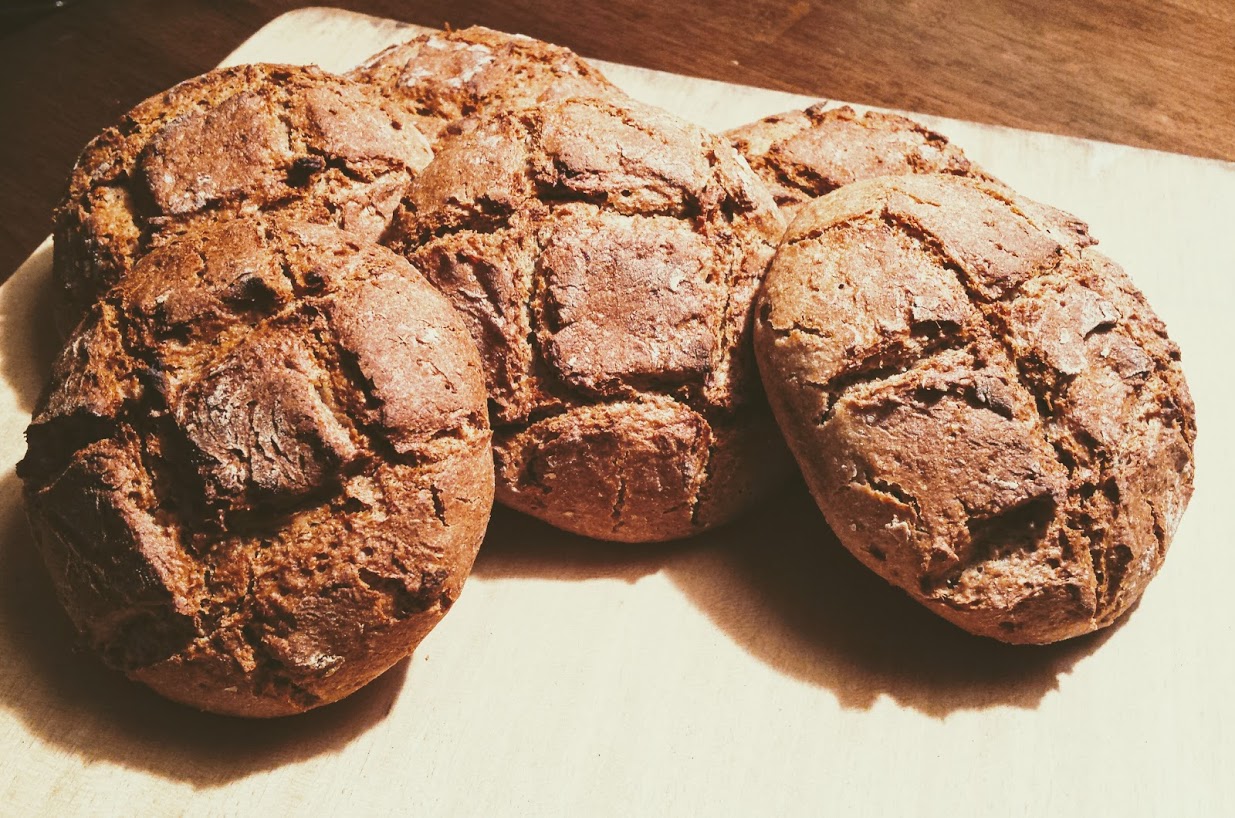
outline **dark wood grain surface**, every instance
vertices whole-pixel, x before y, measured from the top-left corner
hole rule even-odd
[[[874,105],[1103,140],[1235,161],[1235,6],[1228,0],[1094,0],[1090,2],[997,0],[967,4],[937,0],[686,0],[673,4],[637,0],[478,0],[474,2],[369,0],[335,5],[431,26],[483,24],[565,44],[588,56],[686,74]],[[56,12],[11,14],[0,17],[0,277],[7,276],[49,231],[49,216],[71,164],[87,140],[133,104],[169,85],[209,69],[264,23],[301,4],[274,0],[79,0]]]

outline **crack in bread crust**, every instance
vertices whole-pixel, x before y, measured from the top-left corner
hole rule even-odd
[[[376,89],[309,67],[250,65],[212,71],[144,101],[86,146],[73,169],[67,193],[55,213],[53,274],[60,291],[58,318],[66,329],[153,248],[201,222],[242,213],[283,210],[298,219],[338,225],[368,240],[381,235],[405,187],[432,156],[427,142],[416,129],[411,112],[402,104],[385,99]]]

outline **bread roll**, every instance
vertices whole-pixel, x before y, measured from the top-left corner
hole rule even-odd
[[[392,240],[464,314],[485,362],[494,421],[499,501],[567,530],[598,538],[627,541],[662,541],[705,531],[739,514],[774,486],[789,464],[760,390],[749,348],[750,307],[784,224],[766,191],[727,142],[658,109],[614,100],[576,98],[498,115],[438,143],[438,157],[422,174],[392,226]]]
[[[983,182],[946,175],[886,177],[850,184],[803,207],[777,253],[758,303],[755,336],[758,361],[773,409],[821,510],[842,543],[864,564],[940,615],[973,633],[1017,643],[1048,643],[1108,626],[1135,603],[1159,567],[1193,489],[1195,418],[1178,351],[1143,296],[1118,266],[1094,250],[1086,227],[1075,219]]]
[[[29,449],[19,468],[33,529],[62,603],[89,645],[111,666],[174,700],[214,712],[248,717],[292,714],[345,697],[406,656],[456,601],[485,531],[493,497],[493,466],[481,363],[459,316],[402,258],[330,227],[243,217],[195,228],[146,255],[114,290],[94,305],[61,354],[27,433]]]

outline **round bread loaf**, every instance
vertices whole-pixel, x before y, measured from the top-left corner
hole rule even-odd
[[[784,224],[766,191],[726,141],[657,109],[609,100],[579,98],[502,114],[438,143],[438,158],[422,174],[391,226],[394,242],[464,314],[485,361],[494,423],[499,501],[570,531],[609,540],[656,541],[694,534],[733,518],[771,487],[790,462],[764,401],[749,348],[750,308]]]
[[[818,504],[841,542],[864,564],[942,616],[973,633],[1017,643],[1046,643],[1108,626],[1133,605],[1157,571],[1192,492],[1194,411],[1174,343],[1141,294],[1118,266],[1095,251],[1084,224],[992,185],[948,175],[888,177],[851,184],[804,207],[784,237],[758,302],[755,337],[758,360],[772,406]]]
[[[247,65],[208,72],[144,101],[88,144],[72,171],[66,195],[55,213],[54,276],[60,291],[60,320],[68,330],[95,299],[128,272],[150,248],[198,221],[250,211],[285,211],[299,220],[335,224],[367,240],[379,239],[411,178],[432,158],[427,142],[414,126],[415,114],[399,102],[386,99],[377,89],[308,67]]]
[[[58,360],[27,434],[29,450],[19,467],[35,535],[62,602],[81,634],[108,664],[170,698],[208,711],[245,716],[276,716],[298,712],[345,697],[406,656],[456,601],[484,534],[492,503],[493,469],[481,361],[456,312],[406,261],[387,249],[362,243],[333,227],[242,217],[193,229],[148,254],[79,324]]]
[[[903,116],[873,111],[860,115],[847,106],[829,108],[823,101],[803,110],[777,114],[725,133],[772,192],[778,204],[791,217],[802,204],[858,180],[887,175],[945,173],[988,180],[992,178],[967,159],[947,138]]]
[[[582,96],[622,95],[600,72],[569,49],[521,35],[511,35],[476,25],[462,30],[437,32],[422,35],[383,50],[348,75],[382,88],[387,95],[414,107],[419,114],[418,126],[432,140],[439,138],[448,126],[469,117],[531,106],[536,103]]]

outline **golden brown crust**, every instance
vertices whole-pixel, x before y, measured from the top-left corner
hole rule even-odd
[[[888,175],[944,173],[993,181],[991,177],[965,157],[964,153],[945,137],[908,118],[894,114],[869,111],[859,116],[850,106],[831,107],[822,102],[801,110],[774,115],[724,133],[773,193],[778,205],[791,217],[799,207],[842,186],[863,179]]]
[[[347,76],[376,85],[390,96],[416,108],[419,128],[434,142],[451,126],[468,118],[574,97],[623,95],[601,73],[567,48],[519,35],[511,35],[476,25],[465,29],[424,34],[381,51]]]
[[[38,541],[66,609],[89,643],[110,664],[173,699],[216,712],[257,717],[294,713],[344,697],[408,654],[458,597],[484,533],[492,501],[493,468],[481,362],[457,314],[402,258],[336,229],[272,218],[242,217],[197,227],[152,251],[89,313],[68,341],[27,433],[30,448],[19,468]]]
[[[785,470],[786,458],[769,421],[747,344],[751,303],[783,225],[772,201],[749,169],[725,141],[657,109],[611,100],[577,98],[498,115],[438,143],[438,159],[426,169],[393,222],[392,240],[464,314],[485,360],[496,431],[500,500],[568,530],[608,539],[642,541],[681,537],[713,527],[741,512]],[[736,475],[718,475],[720,462],[731,463]]]
[[[369,241],[379,238],[411,178],[432,158],[428,144],[415,127],[413,112],[370,87],[309,67],[247,65],[213,71],[182,83],[139,104],[85,147],[72,173],[67,192],[55,214],[54,276],[59,288],[63,323],[70,327],[97,297],[122,277],[151,248],[200,221],[246,212],[279,210],[305,221],[335,224]]]
[[[771,403],[817,501],[842,543],[872,569],[936,612],[972,632],[1011,642],[1050,642],[1105,627],[1130,608],[1157,570],[1192,491],[1195,418],[1177,349],[1143,297],[1118,267],[1095,251],[1084,225],[1061,213],[976,180],[933,174],[856,182],[804,207],[786,234],[760,297],[755,330],[756,351]]]

